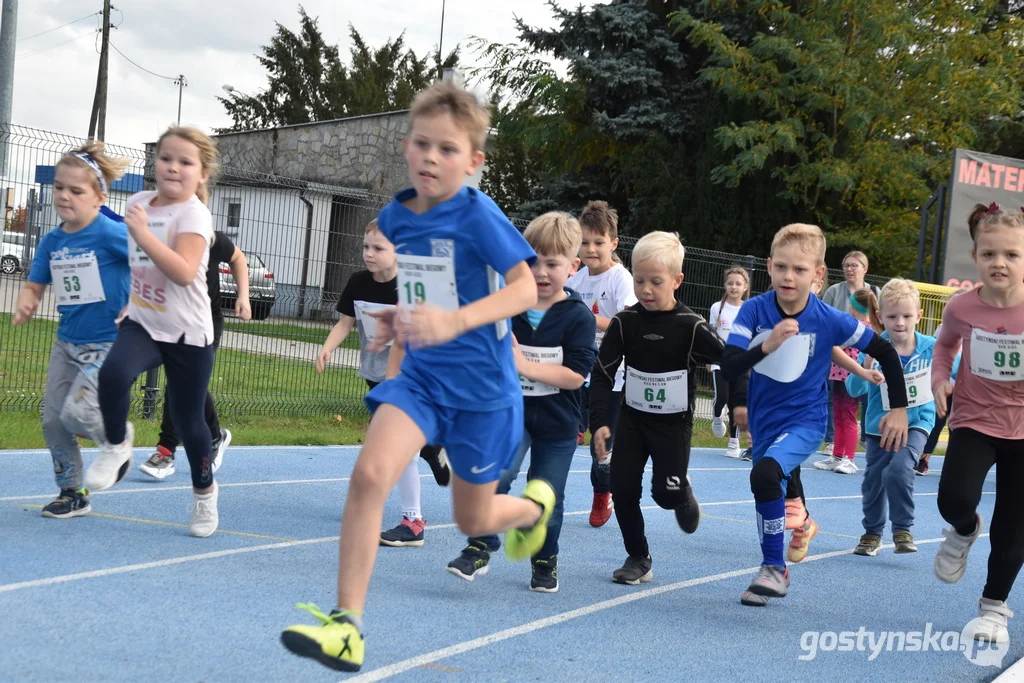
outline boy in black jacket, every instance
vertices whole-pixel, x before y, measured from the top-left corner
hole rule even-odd
[[[644,531],[644,521],[640,505],[644,469],[649,458],[653,461],[652,497],[661,508],[674,510],[677,522],[685,533],[694,533],[700,522],[700,507],[687,478],[696,390],[695,367],[721,363],[724,347],[722,341],[701,317],[675,299],[675,293],[683,281],[682,266],[685,251],[677,235],[665,232],[651,232],[634,246],[632,266],[635,292],[639,303],[615,315],[607,330],[591,380],[590,421],[598,457],[602,461],[608,457],[610,430],[607,425],[608,405],[619,363],[626,362],[623,404],[616,431],[611,471],[611,484],[616,516],[628,555],[625,565],[613,573],[614,582],[634,585],[651,580],[652,561]],[[745,406],[746,381],[742,378],[731,383],[729,400],[731,408]]]
[[[538,302],[535,308],[512,319],[513,349],[524,397],[524,436],[512,464],[503,474],[497,486],[497,494],[506,494],[518,474],[527,450],[532,451],[528,479],[540,478],[550,483],[556,494],[556,505],[549,521],[544,547],[532,558],[531,591],[558,592],[557,565],[558,541],[563,515],[564,488],[575,452],[581,413],[579,389],[593,366],[597,355],[595,344],[596,325],[594,316],[578,294],[564,287],[579,252],[582,237],[581,228],[576,219],[565,213],[551,212],[536,218],[525,230],[524,237],[538,255],[531,268],[538,288]],[[490,555],[500,547],[499,538],[495,535],[469,539],[469,545],[446,568],[453,575],[471,581],[476,577],[487,573]]]

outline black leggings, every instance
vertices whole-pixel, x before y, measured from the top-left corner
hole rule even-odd
[[[988,576],[982,597],[1005,602],[1024,561],[1024,506],[1018,500],[1024,485],[1024,441],[996,438],[968,428],[955,428],[951,432],[938,490],[938,507],[941,515],[960,534],[965,536],[973,534],[976,528],[976,511],[981,499],[985,478],[992,466],[996,465],[996,496],[994,512],[989,525],[991,550],[988,562]]]
[[[931,455],[937,445],[939,437],[946,425],[948,417],[952,408],[952,395],[948,397],[946,417],[939,418],[936,414],[936,422],[934,427],[930,434],[924,447],[923,454],[927,455]]]
[[[213,485],[211,458],[212,438],[204,418],[203,407],[213,366],[213,346],[198,347],[180,343],[155,342],[142,326],[130,319],[125,319],[122,323],[116,339],[99,373],[98,397],[107,437],[111,443],[118,444],[125,439],[131,387],[136,378],[146,370],[163,365],[167,379],[169,411],[174,424],[181,434],[190,466],[193,488],[204,489]]]
[[[663,509],[675,509],[688,500],[690,486],[687,479],[687,473],[692,433],[692,414],[669,421],[663,416],[648,418],[629,408],[624,408],[620,414],[615,437],[610,476],[611,490],[615,502],[614,509],[627,553],[631,556],[647,557],[649,553],[643,516],[640,505],[645,467],[649,457],[653,462],[651,491],[654,501]]]
[[[167,387],[165,385],[165,399],[163,405],[158,445],[164,448],[173,454],[180,443],[180,440],[175,430],[173,422],[170,417],[168,393]],[[219,418],[211,394],[207,391],[204,407],[204,414],[206,423],[209,428],[212,440],[217,441],[220,437],[220,428]],[[223,318],[214,316],[214,340],[213,344],[214,352],[218,349],[224,326]]]
[[[713,417],[716,418],[720,417],[728,402],[729,394],[729,384],[720,369],[716,369],[711,372],[714,393],[713,410]],[[729,420],[732,425],[732,412],[730,408]]]

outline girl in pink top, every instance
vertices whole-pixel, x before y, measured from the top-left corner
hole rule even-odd
[[[206,281],[209,249],[213,235],[211,214],[205,205],[208,179],[216,171],[217,157],[213,140],[195,129],[172,127],[158,139],[154,164],[157,190],[138,193],[129,200],[125,219],[128,229],[132,279],[129,303],[121,317],[118,336],[99,375],[99,401],[110,446],[103,447],[86,476],[87,488],[100,491],[120,481],[131,467],[133,428],[127,421],[132,383],[141,372],[163,365],[167,381],[166,399],[173,424],[181,436],[190,464],[194,494],[189,533],[202,538],[211,535],[218,528],[217,491],[211,468],[211,434],[204,417],[204,405],[213,363],[213,323]]]
[[[949,422],[950,437],[939,486],[938,505],[942,517],[951,524],[933,562],[938,579],[953,584],[963,576],[971,546],[982,532],[983,520],[977,510],[986,476],[997,462],[995,507],[990,527],[991,548],[987,580],[979,605],[979,618],[973,622],[976,639],[992,642],[1008,642],[1007,623],[1012,614],[1005,601],[1024,561],[1024,508],[1017,499],[1024,488],[1024,367],[1021,362],[1024,351],[1024,215],[992,206],[977,205],[967,221],[974,246],[972,253],[983,286],[950,299],[946,306],[933,357],[932,383],[937,415],[945,416],[948,396],[956,394]],[[954,358],[961,345],[963,353],[955,388],[950,378]]]

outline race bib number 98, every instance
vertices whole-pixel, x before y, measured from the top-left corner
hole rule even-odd
[[[995,334],[975,329],[972,332],[970,352],[971,356],[971,371],[974,376],[1001,382],[1011,382],[1024,380],[1024,368],[1020,365],[1024,351],[1024,335],[1013,335]]]

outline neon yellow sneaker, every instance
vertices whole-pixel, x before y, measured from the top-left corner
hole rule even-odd
[[[332,669],[348,672],[355,672],[360,670],[364,657],[364,640],[359,630],[349,617],[353,612],[332,612],[329,616],[322,613],[313,603],[296,605],[314,616],[322,623],[318,626],[304,625],[295,625],[284,630],[281,635],[282,644],[294,654],[313,659]]]
[[[505,548],[506,556],[512,560],[519,560],[531,557],[541,550],[546,539],[547,525],[556,503],[556,496],[554,490],[547,481],[540,479],[533,479],[527,483],[522,497],[530,500],[541,506],[543,511],[539,519],[532,528],[526,530],[514,529],[507,531],[505,539]]]

